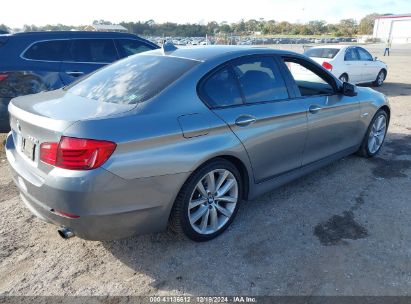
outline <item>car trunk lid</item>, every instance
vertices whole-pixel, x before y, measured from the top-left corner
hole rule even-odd
[[[58,142],[66,129],[77,121],[99,119],[122,114],[132,109],[137,105],[129,105],[100,102],[71,94],[61,89],[56,91],[47,92],[15,98],[9,104],[10,121],[15,149],[15,157],[24,162],[31,165],[31,169],[40,174],[49,172],[53,167],[43,163],[39,160],[41,143],[48,142]]]
[[[118,104],[106,102],[100,102],[96,100],[90,99],[69,93],[63,89],[20,97],[12,100],[11,110],[17,112],[25,112],[47,120],[58,121],[62,122],[64,125],[68,123],[80,120],[97,119],[122,113],[132,109],[137,105],[133,104]]]

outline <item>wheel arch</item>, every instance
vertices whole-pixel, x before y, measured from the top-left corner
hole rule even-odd
[[[225,155],[217,155],[210,158],[201,163],[196,169],[192,171],[183,184],[180,188],[178,193],[170,207],[168,219],[167,223],[171,230],[179,233],[183,231],[181,220],[178,220],[179,216],[181,213],[181,207],[178,207],[182,204],[176,204],[176,202],[179,198],[181,192],[185,185],[189,180],[192,175],[196,172],[209,164],[214,161],[225,161],[236,167],[239,172],[241,180],[242,188],[240,199],[248,199],[249,185],[251,181],[249,180],[250,176],[249,170],[241,159],[235,156],[231,155],[223,154]]]
[[[220,158],[224,159],[230,162],[237,168],[240,173],[242,180],[242,185],[243,187],[241,197],[242,199],[246,199],[248,198],[250,183],[250,176],[246,166],[245,165],[240,159],[234,156],[230,155],[222,155],[214,158],[212,159]]]
[[[386,79],[388,71],[387,70],[384,66],[383,69],[382,67],[380,71],[383,71],[384,73],[384,81]]]
[[[390,108],[386,105],[384,105],[380,107],[379,110],[383,110],[387,113],[388,119],[388,123],[390,120],[391,112]]]
[[[250,179],[253,175],[249,170],[244,162],[238,157],[233,155],[227,154],[222,154],[220,155],[216,155],[200,163],[191,173],[187,178],[186,181],[191,177],[194,172],[205,166],[211,162],[221,159],[229,162],[235,166],[239,172],[241,176],[242,188],[241,198],[246,200],[248,197],[250,186],[251,181]]]

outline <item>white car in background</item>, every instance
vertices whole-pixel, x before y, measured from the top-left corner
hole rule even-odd
[[[343,82],[349,82],[354,84],[367,83],[372,83],[376,86],[381,86],[383,83],[387,75],[387,65],[383,62],[373,57],[367,50],[360,46],[340,45],[328,45],[322,46],[313,47],[305,51],[304,54],[321,65],[328,70]]]

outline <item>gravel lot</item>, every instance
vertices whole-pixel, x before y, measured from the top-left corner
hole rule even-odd
[[[391,57],[383,59],[389,64],[389,75],[381,91],[389,96],[393,113],[386,143],[379,157],[368,160],[351,156],[249,202],[244,202],[233,225],[222,236],[211,242],[198,244],[175,236],[168,232],[131,238],[119,241],[91,242],[75,238],[65,241],[58,236],[56,228],[37,219],[23,206],[8,173],[3,146],[0,151],[0,295],[172,295],[183,294],[222,295],[411,295],[411,66],[411,49],[394,47]],[[381,47],[373,47],[374,54],[383,52]]]

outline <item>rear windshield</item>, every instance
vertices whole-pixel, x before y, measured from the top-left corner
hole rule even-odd
[[[308,50],[304,53],[304,54],[309,57],[320,58],[326,58],[330,59],[334,58],[339,51],[339,49],[335,48],[312,48]]]
[[[134,104],[142,102],[154,96],[159,93],[165,88],[198,63],[192,60],[166,56],[140,55],[135,55],[108,66],[98,71],[78,82],[68,88],[69,92],[73,94],[102,102],[106,102],[122,104]]]

